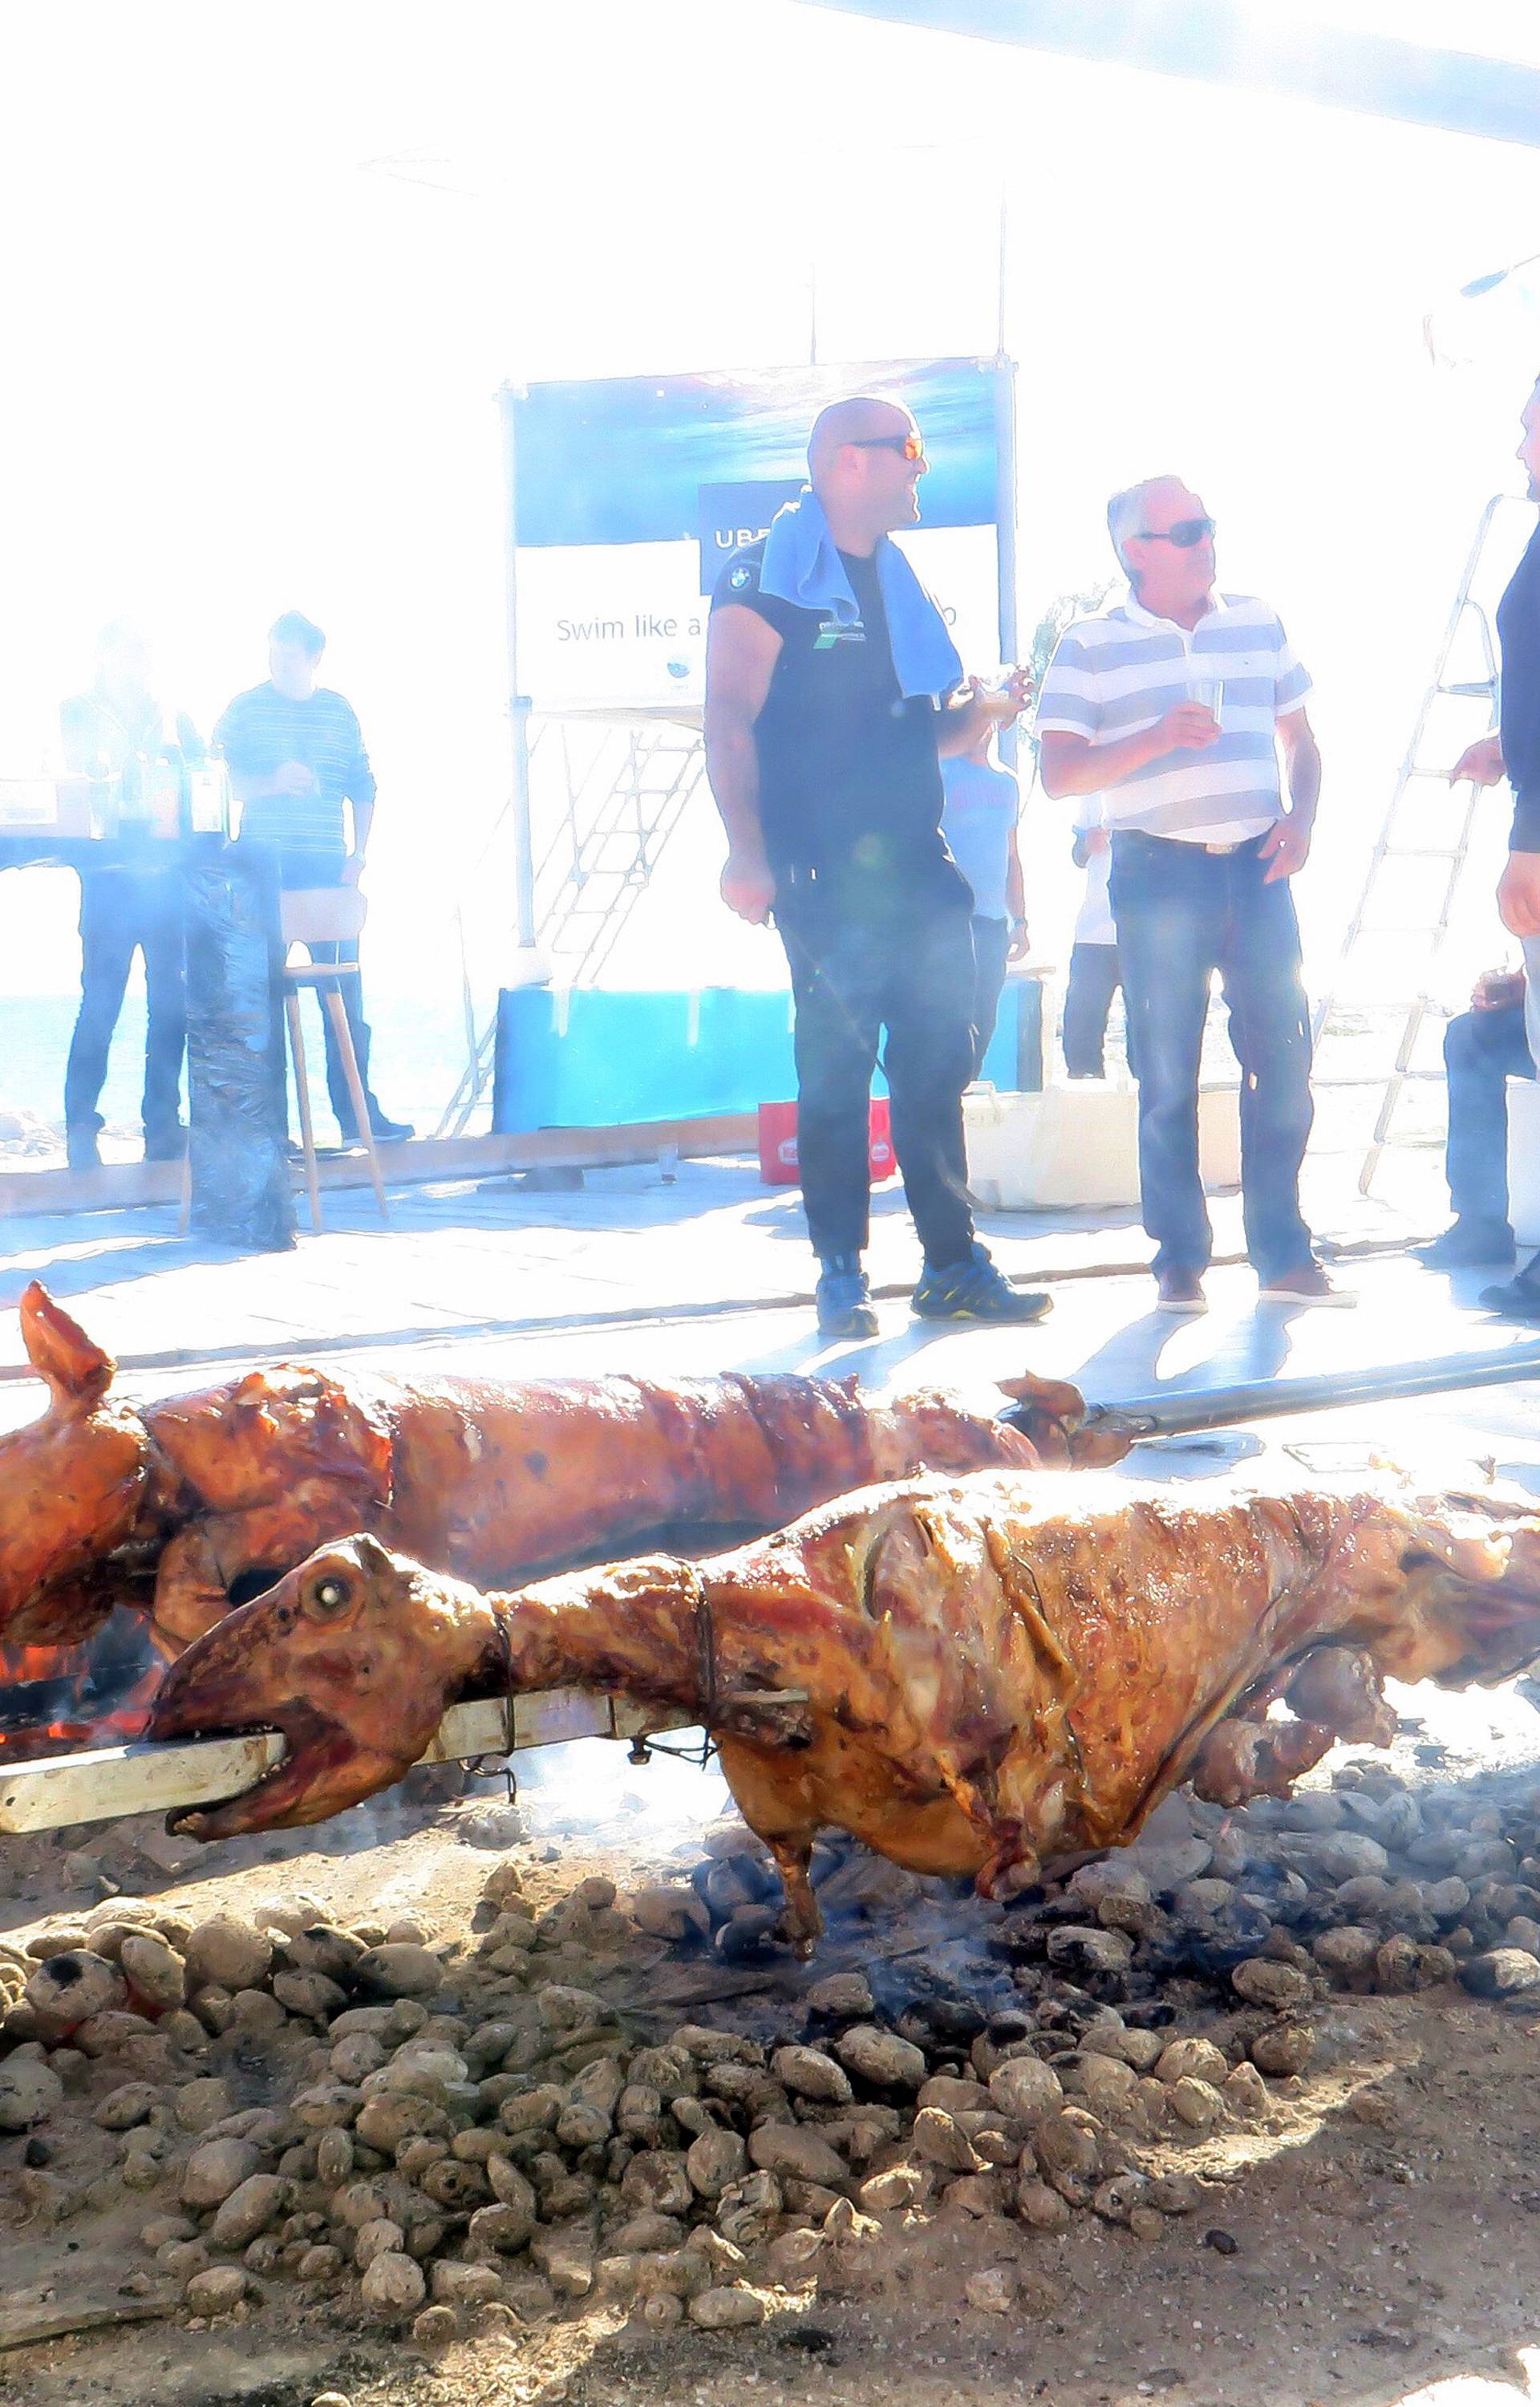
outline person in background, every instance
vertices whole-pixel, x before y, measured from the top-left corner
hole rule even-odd
[[[1086,872],[1084,894],[1075,926],[1064,1004],[1062,1040],[1067,1071],[1072,1079],[1101,1078],[1105,1075],[1104,1047],[1110,1004],[1121,983],[1121,967],[1109,890],[1110,844],[1099,796],[1086,796],[1075,819],[1072,855],[1076,866]],[[1135,1070],[1131,1027],[1124,1035],[1130,1071]]]
[[[327,637],[299,611],[288,611],[269,629],[269,680],[231,701],[215,728],[214,744],[224,753],[233,793],[242,806],[239,841],[269,844],[277,851],[283,890],[357,885],[363,873],[377,790],[357,716],[344,697],[316,681]],[[370,1032],[363,1017],[356,945],[318,941],[308,947],[317,963],[352,963],[355,973],[343,985],[344,1002],[374,1135],[380,1142],[403,1141],[415,1133],[410,1124],[387,1118],[369,1086]],[[360,1132],[330,1018],[322,1015],[329,1095],[344,1143],[356,1142]],[[345,803],[351,810],[351,847],[345,824]]]
[[[1019,790],[1016,776],[993,758],[996,722],[982,718],[967,750],[941,756],[940,769],[944,801],[940,833],[973,894],[971,923],[975,968],[972,1008],[974,1078],[978,1077],[994,1032],[1008,963],[1025,956],[1029,940],[1024,910],[1024,884],[1018,843]],[[975,701],[984,691],[977,679],[968,680]]]
[[[134,952],[142,954],[148,1010],[142,1118],[146,1161],[177,1161],[186,1149],[186,1131],[180,1118],[180,1077],[186,1037],[182,899],[176,863],[145,836],[142,863],[107,862],[80,868],[81,1001],[66,1064],[64,1096],[67,1161],[72,1170],[100,1168],[99,1134],[104,1123],[97,1108]],[[94,684],[61,704],[61,731],[65,767],[74,776],[134,783],[157,759],[196,748],[196,736],[184,719],[171,736],[149,686],[150,660],[147,642],[134,630],[113,622],[98,635]]]
[[[1450,1269],[1511,1263],[1516,1244],[1508,1215],[1506,1079],[1511,1075],[1533,1079],[1536,1068],[1525,1030],[1526,980],[1523,972],[1496,971],[1484,974],[1472,993],[1470,1010],[1448,1022],[1444,1040],[1448,1102],[1446,1171],[1455,1222],[1438,1239],[1411,1250],[1428,1268]]]
[[[1538,524],[1497,608],[1496,619],[1501,650],[1499,730],[1467,748],[1449,775],[1451,784],[1468,780],[1483,787],[1508,778],[1515,805],[1507,863],[1498,888],[1498,906],[1505,927],[1521,939],[1527,982],[1525,1008],[1529,1050],[1540,1063],[1540,528]],[[1540,1324],[1540,1256],[1537,1252],[1511,1280],[1480,1291],[1480,1303],[1505,1318]],[[1529,500],[1540,504],[1540,385],[1537,381],[1521,414],[1521,441],[1516,455],[1527,474]]]
[[[919,429],[906,408],[874,396],[853,396],[821,411],[809,438],[810,488],[725,567],[713,592],[706,667],[705,738],[708,776],[729,842],[720,890],[728,907],[752,925],[774,917],[792,980],[800,1173],[810,1238],[820,1263],[815,1311],[825,1337],[870,1337],[878,1328],[862,1258],[869,1230],[869,1090],[883,1032],[894,1142],[925,1262],[911,1307],[922,1318],[1025,1323],[1042,1317],[1051,1299],[1015,1289],[976,1239],[968,1190],[961,1097],[971,1077],[974,970],[969,891],[941,836],[940,754],[968,748],[985,721],[1005,723],[1020,712],[1024,681],[948,710],[964,675],[941,615],[890,534],[919,520],[918,485],[927,467]]]
[[[1321,757],[1304,705],[1310,689],[1276,614],[1264,602],[1215,591],[1214,522],[1180,478],[1159,476],[1114,495],[1107,515],[1113,547],[1131,581],[1126,597],[1066,630],[1043,682],[1037,719],[1041,785],[1050,796],[1100,795],[1112,842],[1109,888],[1139,1083],[1139,1167],[1143,1224],[1154,1242],[1158,1309],[1201,1314],[1211,1240],[1199,1164],[1197,1123],[1200,1057],[1212,975],[1222,973],[1233,1045],[1239,1061],[1243,1218],[1262,1299],[1291,1303],[1350,1304],[1317,1261],[1298,1201],[1299,1172],[1312,1120],[1311,1045],[1290,879],[1307,862],[1321,781]],[[1279,745],[1288,762],[1290,805],[1280,796]]]

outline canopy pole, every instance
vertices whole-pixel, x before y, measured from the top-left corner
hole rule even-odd
[[[523,391],[507,383],[500,391],[507,534],[505,548],[505,623],[508,704],[511,753],[511,808],[514,824],[516,939],[520,951],[532,951],[536,942],[534,875],[531,820],[529,722],[531,702],[521,690],[519,674],[517,575],[516,404]]]

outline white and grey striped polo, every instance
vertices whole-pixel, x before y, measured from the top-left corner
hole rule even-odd
[[[1107,826],[1204,844],[1231,844],[1260,834],[1282,815],[1275,723],[1302,705],[1311,691],[1309,678],[1293,655],[1277,613],[1254,597],[1222,594],[1191,632],[1145,609],[1131,593],[1101,613],[1072,622],[1061,638],[1041,685],[1036,732],[1064,732],[1103,746],[1152,727],[1176,703],[1199,697],[1204,686],[1222,685],[1222,733],[1213,746],[1167,753],[1103,790]]]

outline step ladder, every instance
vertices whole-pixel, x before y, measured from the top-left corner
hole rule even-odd
[[[535,721],[530,733],[530,755],[540,754],[543,842],[533,864],[536,945],[549,961],[554,984],[595,985],[705,776],[701,733],[685,719],[648,717],[597,728],[553,718]],[[465,1130],[493,1075],[497,1033],[495,1016],[468,1037],[468,1063],[434,1132],[458,1135]],[[485,884],[497,884],[498,857],[512,823],[506,809],[489,836],[475,871]]]
[[[538,943],[559,983],[595,985],[705,772],[701,735],[686,724],[662,719],[623,731],[619,760],[612,767],[596,802],[587,799],[596,781],[591,774],[584,782],[566,822],[536,870]]]
[[[1455,595],[1430,683],[1425,690],[1331,982],[1314,1011],[1312,1036],[1318,1049],[1352,985],[1352,971],[1371,944],[1394,938],[1412,983],[1390,999],[1392,1019],[1400,1020],[1390,1065],[1339,1075],[1317,1075],[1317,1090],[1355,1088],[1379,1091],[1374,1130],[1360,1168],[1358,1186],[1363,1195],[1370,1191],[1406,1088],[1411,1082],[1442,1080],[1442,1071],[1414,1066],[1414,1056],[1427,1013],[1439,1005],[1430,990],[1433,971],[1448,936],[1484,790],[1467,783],[1461,801],[1451,797],[1447,843],[1406,839],[1403,828],[1415,794],[1428,784],[1447,785],[1451,762],[1467,744],[1496,725],[1498,664],[1493,625],[1492,573],[1506,545],[1517,497],[1500,493],[1488,502],[1481,515]],[[1403,863],[1434,863],[1425,918],[1397,924],[1375,919],[1377,895]],[[1436,760],[1430,757],[1430,721],[1444,701],[1471,705],[1469,733],[1452,751],[1446,740]],[[1449,675],[1460,648],[1475,637],[1478,675],[1462,677]]]

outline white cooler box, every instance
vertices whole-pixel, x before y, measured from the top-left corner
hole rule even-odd
[[[1069,1209],[1136,1205],[1138,1202],[1137,1090],[1095,1080],[1077,1080],[1035,1093],[1001,1092],[984,1086],[968,1090],[963,1101],[970,1190],[985,1209]],[[1238,1092],[1234,1086],[1210,1086],[1199,1090],[1200,1159],[1206,1189],[1234,1188],[1239,1181]]]
[[[1540,1084],[1532,1079],[1509,1076],[1506,1081],[1508,1135],[1507,1161],[1510,1217],[1520,1254],[1540,1246]]]

